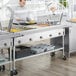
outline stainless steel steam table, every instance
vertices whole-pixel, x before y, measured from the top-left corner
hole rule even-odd
[[[45,54],[50,53],[61,50],[63,50],[63,58],[66,59],[64,51],[64,40],[65,32],[65,28],[69,27],[67,28],[71,27],[67,25],[58,25],[52,26],[42,27],[38,27],[38,28],[32,25],[33,26],[26,26],[28,29],[29,27],[34,29],[19,31],[21,32],[17,32],[17,34],[21,34],[23,36],[19,37],[16,38],[16,36],[13,41],[14,43],[14,48],[13,53],[14,51],[13,56],[13,69],[17,69],[15,67],[15,62],[20,60],[27,59],[28,58],[37,56]],[[62,37],[62,46],[60,47],[56,47],[54,50],[42,53],[28,56],[26,57],[15,59],[15,46],[17,46],[25,44],[32,42],[41,41],[42,40],[54,38],[58,38],[56,37]]]

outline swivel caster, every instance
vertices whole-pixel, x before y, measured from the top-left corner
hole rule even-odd
[[[17,70],[14,70],[13,74],[16,75],[18,74]]]
[[[55,52],[53,52],[49,54],[51,55],[49,56],[54,57],[55,56]]]
[[[66,60],[67,59],[65,55],[63,58],[63,60]]]
[[[13,71],[11,71],[10,74],[10,76],[13,76]]]
[[[2,65],[2,71],[5,71],[5,65]]]
[[[5,71],[5,65],[1,65],[3,66],[0,66],[0,71],[3,72]]]
[[[10,76],[17,75],[18,74],[17,70],[13,70],[10,72]]]

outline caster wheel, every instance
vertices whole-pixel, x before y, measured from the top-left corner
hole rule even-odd
[[[5,65],[2,65],[2,71],[5,71]]]
[[[10,74],[10,76],[13,76],[13,71],[11,71]]]
[[[14,72],[14,75],[16,75],[18,74],[17,70],[14,70],[13,74]]]
[[[13,70],[12,72],[11,70],[11,76],[16,75],[18,74],[17,70]]]
[[[66,60],[67,59],[65,55],[63,58],[63,60]]]
[[[51,55],[49,56],[54,57],[55,56],[55,52],[53,52],[49,54]]]
[[[1,65],[0,67],[0,72],[1,70]]]
[[[3,72],[5,71],[5,65],[1,65],[3,66],[0,66],[0,71]]]

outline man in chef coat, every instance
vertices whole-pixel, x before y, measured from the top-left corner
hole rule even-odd
[[[14,22],[16,23],[24,20],[24,12],[26,1],[27,0],[19,0],[19,6],[15,7],[13,7],[14,15]]]
[[[31,13],[31,12],[26,10],[26,0],[19,0],[19,5],[15,7],[12,7],[12,9],[14,12],[14,18],[13,23],[19,23],[17,24],[22,23],[24,23],[27,22],[25,23],[29,22],[29,21],[34,19],[33,13]]]

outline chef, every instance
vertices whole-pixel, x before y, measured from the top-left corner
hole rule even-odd
[[[13,23],[17,23],[22,22],[25,20],[24,12],[25,8],[26,0],[19,0],[19,5],[15,7],[12,7],[12,9],[14,12],[14,18]]]
[[[12,9],[14,12],[14,18],[13,23],[17,23],[15,24],[19,23],[17,24],[22,23],[26,23],[32,20],[34,20],[34,17],[32,12],[26,10],[26,0],[19,0],[19,5],[15,7],[12,8]]]

